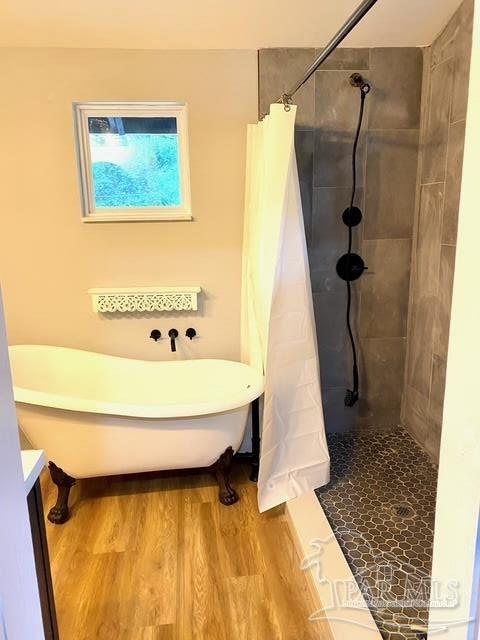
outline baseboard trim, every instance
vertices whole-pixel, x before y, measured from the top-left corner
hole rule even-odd
[[[376,640],[381,640],[381,635],[337,541],[314,491],[286,503],[286,518],[293,536],[299,557],[302,561],[311,560],[304,569],[314,601],[318,609],[318,616],[324,618],[328,623],[334,640]],[[356,606],[347,606],[347,601],[353,602]]]

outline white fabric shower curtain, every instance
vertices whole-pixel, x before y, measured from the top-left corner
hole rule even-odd
[[[287,112],[281,104],[270,105],[270,114],[261,122],[248,128],[242,300],[242,359],[265,374],[266,384],[264,400],[261,454],[258,487],[259,510],[264,511],[327,483],[329,479],[329,456],[325,436],[314,316],[303,217],[294,147],[295,105]]]

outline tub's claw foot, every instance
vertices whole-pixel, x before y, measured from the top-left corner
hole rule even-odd
[[[57,507],[53,506],[50,510],[47,517],[50,522],[54,524],[62,524],[68,521],[70,515],[68,507]]]
[[[236,491],[230,486],[225,490],[220,490],[219,495],[219,499],[222,504],[226,506],[229,506],[235,503],[240,499]]]
[[[232,447],[228,447],[226,451],[220,456],[214,467],[215,473],[219,487],[219,499],[222,504],[229,506],[235,503],[240,499],[235,489],[230,484],[229,479],[234,453]]]
[[[56,503],[50,510],[47,516],[48,520],[55,524],[62,524],[66,522],[70,516],[68,504],[69,495],[71,487],[75,484],[75,479],[68,475],[60,468],[50,461],[49,464],[49,470],[52,481],[56,486],[58,491]]]

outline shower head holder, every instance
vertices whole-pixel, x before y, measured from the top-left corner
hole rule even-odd
[[[367,94],[371,91],[371,86],[364,78],[360,73],[353,73],[350,77],[350,83],[353,87],[357,87],[361,90],[363,94]]]
[[[352,407],[357,403],[359,399],[359,395],[358,391],[354,391],[349,389],[347,389],[345,394],[344,401],[344,405],[351,408]]]

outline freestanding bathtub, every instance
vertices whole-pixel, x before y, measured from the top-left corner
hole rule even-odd
[[[161,470],[215,467],[220,487],[220,501],[230,505],[238,499],[227,478],[233,454],[239,447],[243,439],[250,404],[263,393],[263,377],[254,369],[241,363],[223,360],[160,361],[140,361],[67,348],[41,345],[18,345],[9,347],[16,405],[20,428],[34,447],[44,449],[49,459],[52,479],[59,487],[59,500],[48,516],[50,520],[59,523],[68,519],[68,492],[76,478],[83,478]]]

